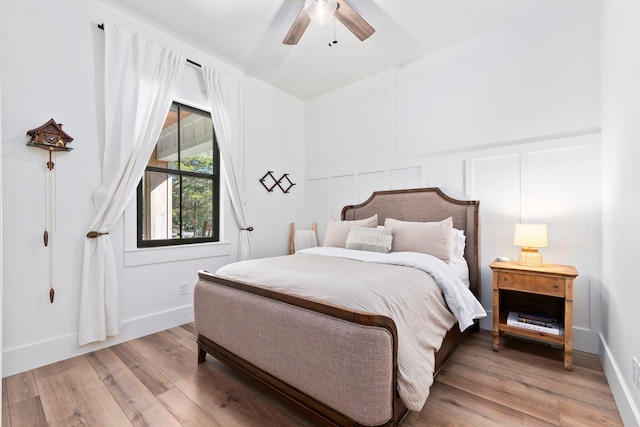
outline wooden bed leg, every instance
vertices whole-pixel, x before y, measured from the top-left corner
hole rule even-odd
[[[206,358],[206,351],[204,350],[199,346],[198,347],[198,364],[200,364],[204,362]]]

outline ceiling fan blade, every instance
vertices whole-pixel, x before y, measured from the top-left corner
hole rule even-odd
[[[296,18],[284,39],[282,43],[286,45],[296,45],[299,41],[308,26],[311,21],[307,13],[304,8],[303,8]]]
[[[350,6],[343,0],[337,0],[338,7],[335,13],[336,18],[359,39],[363,41],[372,35],[376,30],[369,24]]]

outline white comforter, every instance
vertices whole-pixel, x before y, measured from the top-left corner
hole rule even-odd
[[[458,277],[448,269],[448,265],[437,258],[422,254],[406,252],[384,254],[338,248],[319,247],[302,250],[298,255],[239,262],[225,266],[217,271],[216,275],[227,278],[252,283],[278,291],[327,302],[357,310],[385,315],[394,320],[398,333],[398,392],[408,408],[415,411],[421,410],[429,394],[429,389],[433,381],[434,354],[439,348],[445,333],[458,320],[462,330],[472,324],[474,319],[486,316],[484,309]],[[348,260],[354,260],[371,263],[371,268],[363,269],[358,262],[354,263]],[[335,275],[327,274],[328,270],[336,271],[341,280],[335,280]]]

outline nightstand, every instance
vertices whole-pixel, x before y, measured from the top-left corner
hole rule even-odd
[[[572,335],[573,311],[573,282],[578,273],[574,266],[544,264],[538,267],[521,265],[516,262],[510,261],[505,262],[495,261],[489,265],[493,272],[493,351],[499,351],[500,337],[505,332],[515,336],[525,337],[562,346],[564,350],[564,369],[572,370],[572,352],[573,348]],[[564,321],[564,335],[557,335],[533,329],[527,329],[507,324],[507,319],[509,312],[526,313],[537,313]]]

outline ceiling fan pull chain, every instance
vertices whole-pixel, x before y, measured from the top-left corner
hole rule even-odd
[[[329,47],[333,47],[331,46],[334,45],[338,43],[336,34],[337,30],[337,20],[334,15],[333,19],[334,25],[334,36],[333,41],[328,43]]]

